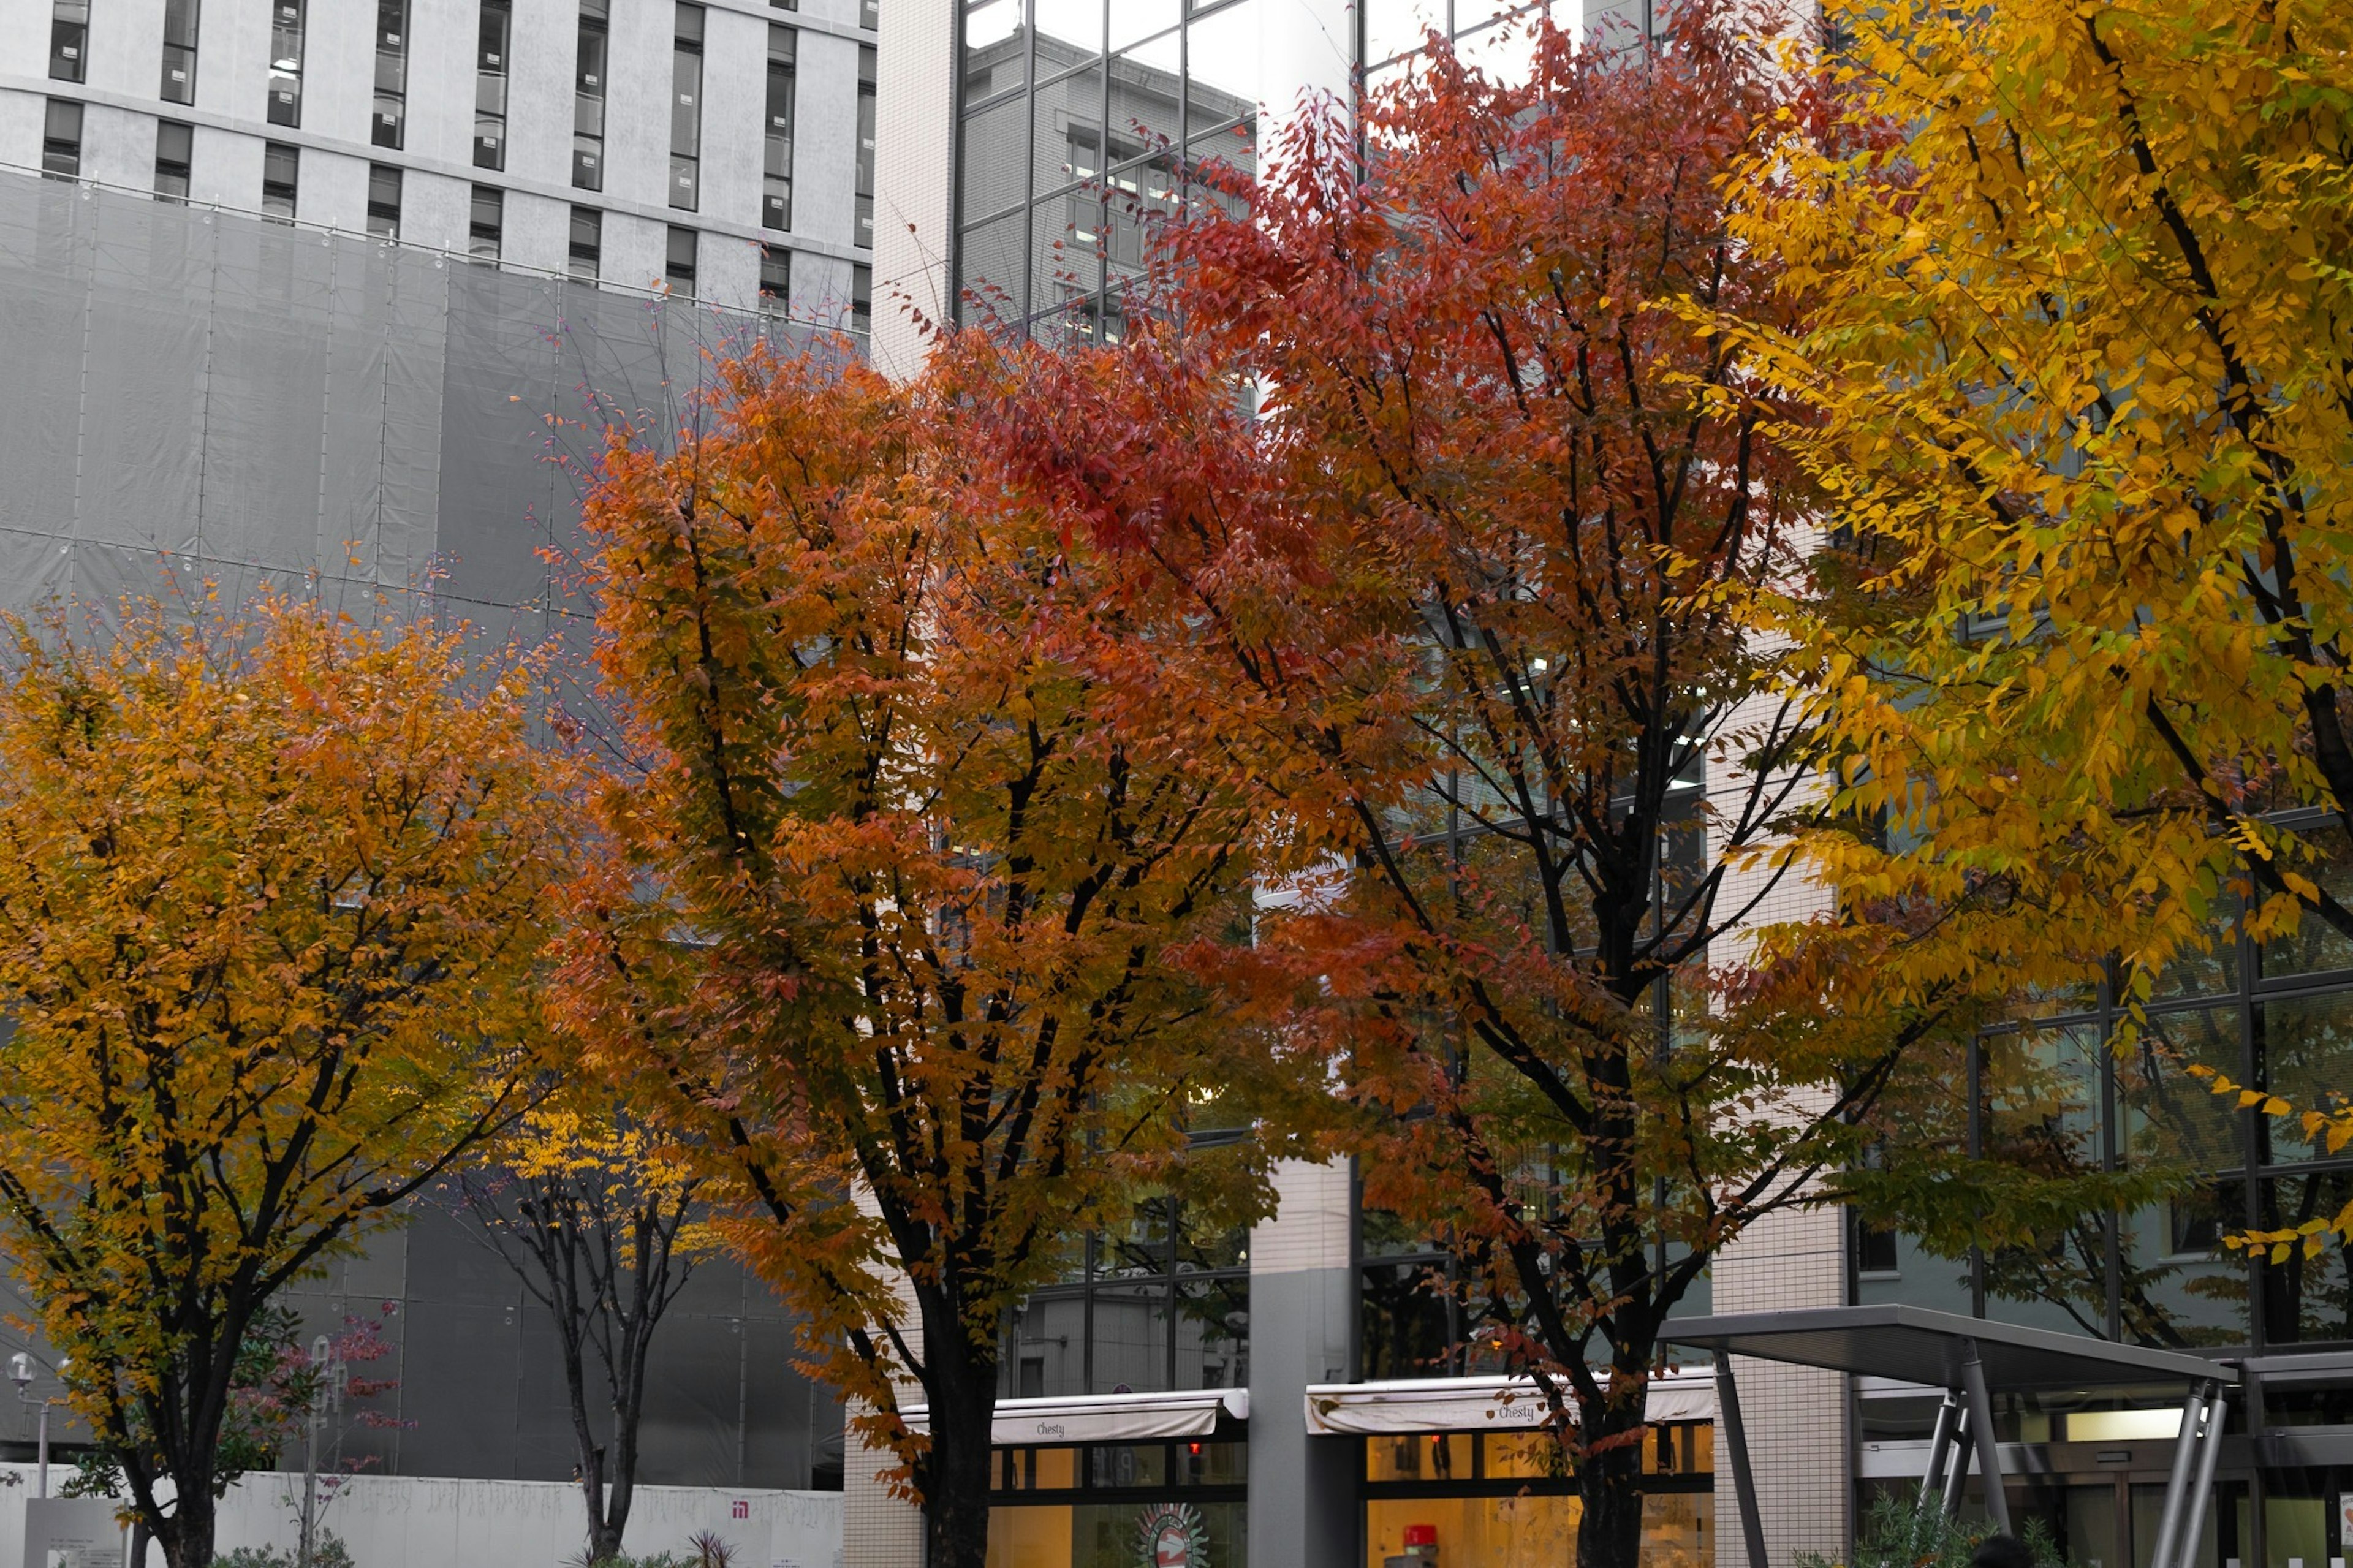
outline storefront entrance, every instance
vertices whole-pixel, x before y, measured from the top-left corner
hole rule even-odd
[[[1204,1440],[997,1448],[987,1568],[1247,1568],[1245,1490],[1247,1462],[1246,1442]]]
[[[1372,1568],[1556,1568],[1574,1562],[1579,1504],[1556,1440],[1546,1432],[1509,1432],[1413,1434],[1364,1439],[1364,1563]],[[1642,1568],[1714,1568],[1713,1423],[1695,1421],[1656,1425],[1645,1442]]]

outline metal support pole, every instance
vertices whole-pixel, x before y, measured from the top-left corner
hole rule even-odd
[[[44,1398],[39,1408],[37,1438],[38,1495],[42,1500],[49,1497],[49,1450],[48,1427],[51,1401]]]
[[[2008,1534],[2011,1529],[1995,1434],[1990,1401],[1976,1342],[1969,1340],[1963,1342],[1963,1373],[1969,1406],[1969,1420],[1987,1512],[1997,1532]]]
[[[2212,1493],[2227,1412],[2227,1393],[2218,1388],[2211,1390],[2206,1407],[2204,1427],[2200,1435],[2197,1470],[2177,1549],[2177,1568],[2193,1568],[2207,1510]]]
[[[1957,1517],[1969,1468],[1972,1448],[1968,1429],[1968,1415],[1965,1409],[1960,1415],[1941,1500],[1941,1516],[1947,1520]]]
[[[2154,1552],[2149,1560],[2153,1568],[2173,1563],[2181,1521],[2186,1506],[2200,1418],[2211,1384],[2203,1382],[2192,1384],[2185,1399],[2176,1439],[2173,1461],[2165,1494]]]
[[[1938,1410],[1932,1437],[1928,1463],[1923,1476],[1917,1504],[1918,1510],[1924,1512],[1935,1502],[1940,1500],[1947,1465],[1951,1458],[1960,1406],[1957,1394],[1948,1389]]]
[[[1757,1497],[1729,1353],[1715,1352],[1719,1414],[1733,1462],[1735,1488],[1749,1568],[1768,1568]]]

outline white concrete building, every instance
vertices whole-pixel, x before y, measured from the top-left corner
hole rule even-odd
[[[719,305],[862,327],[871,279],[876,38],[872,0],[0,0],[0,165],[399,241],[516,268],[682,293]]]

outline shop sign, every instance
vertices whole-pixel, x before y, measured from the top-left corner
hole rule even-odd
[[[1185,1502],[1148,1506],[1139,1517],[1135,1533],[1134,1568],[1210,1568],[1206,1524],[1198,1509]]]

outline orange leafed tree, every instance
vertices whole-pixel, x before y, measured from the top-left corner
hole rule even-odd
[[[1746,360],[1677,309],[1788,310],[1771,270],[1731,240],[1715,184],[1736,159],[1779,133],[1777,115],[1819,120],[1814,79],[1767,59],[1726,6],[1687,5],[1651,52],[1583,49],[1546,29],[1525,85],[1499,85],[1444,55],[1345,117],[1305,113],[1239,216],[1214,204],[1170,234],[1162,319],[1114,350],[1004,353],[971,341],[957,351],[997,382],[976,415],[1039,489],[1111,547],[1146,557],[1215,661],[1224,714],[1281,823],[1296,897],[1268,913],[1228,974],[1293,1032],[1324,1041],[1356,1106],[1366,1196],[1451,1247],[1482,1361],[1535,1373],[1581,1486],[1578,1562],[1620,1568],[1640,1550],[1645,1392],[1667,1324],[1725,1245],[1857,1154],[1862,1120],[1944,1005],[1937,991],[1866,997],[1867,965],[1836,926],[1803,927],[1751,965],[1737,933],[1785,889],[1769,848],[1810,798],[1800,709],[1774,695],[1785,671],[1751,626],[1757,596],[1809,594],[1808,484],[1767,429],[1783,412]]]
[[[990,1441],[1003,1313],[1065,1267],[1067,1243],[1204,1162],[1180,1162],[1190,1129],[1247,1087],[1252,1070],[1185,964],[1187,951],[1248,916],[1248,799],[1210,732],[1168,700],[1164,628],[1136,617],[1093,552],[1009,493],[947,436],[942,389],[763,356],[731,367],[706,426],[672,457],[617,446],[586,512],[600,579],[603,668],[630,714],[637,763],[603,805],[624,857],[581,909],[565,970],[569,1006],[597,1062],[704,1156],[726,1235],[808,1318],[806,1342],[818,1370],[871,1407],[864,1430],[896,1446],[924,1510],[933,1563],[976,1568],[986,1553]],[[897,1412],[905,1383],[929,1408],[929,1438],[909,1432]]]
[[[571,851],[565,763],[533,742],[536,683],[528,665],[470,658],[462,631],[348,621],[308,601],[266,597],[246,616],[132,606],[114,633],[15,623],[0,693],[0,1230],[40,1331],[71,1360],[69,1394],[173,1568],[211,1568],[216,1500],[236,1474],[221,1450],[258,1327],[274,1295],[337,1254],[526,1106],[537,1082],[535,973]]]

